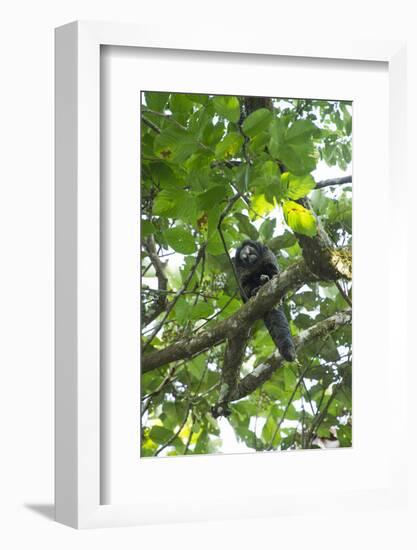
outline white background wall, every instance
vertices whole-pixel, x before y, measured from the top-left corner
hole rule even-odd
[[[78,532],[52,522],[53,476],[53,27],[77,19],[108,20],[170,25],[185,33],[188,25],[211,25],[215,36],[219,26],[240,29],[253,39],[255,32],[324,33],[332,41],[372,36],[409,39],[409,174],[407,182],[399,182],[399,200],[404,202],[404,215],[415,221],[416,190],[414,161],[416,145],[417,51],[413,3],[400,0],[393,2],[347,2],[298,0],[294,2],[262,2],[162,0],[145,3],[135,0],[15,0],[2,6],[0,24],[0,186],[0,315],[0,545],[4,548],[89,548],[146,548],[254,548],[289,545],[293,548],[348,548],[370,544],[375,548],[416,548],[417,537],[412,528],[416,512],[396,511],[343,518],[329,505],[329,517],[304,516],[240,523],[164,526]],[[410,396],[412,400],[415,376],[410,365]],[[412,339],[413,310],[413,295],[410,299],[410,334]],[[410,288],[415,269],[415,262],[410,259]],[[410,424],[410,439],[415,440],[415,427]]]

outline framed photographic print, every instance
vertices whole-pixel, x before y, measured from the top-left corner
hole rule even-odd
[[[77,527],[275,515],[304,508],[325,509],[329,498],[343,509],[401,505],[406,484],[400,445],[382,446],[386,432],[402,423],[403,408],[387,406],[394,379],[400,395],[405,389],[404,317],[398,311],[396,279],[406,274],[392,271],[387,260],[404,225],[400,213],[388,208],[395,202],[395,181],[401,176],[404,115],[403,111],[404,45],[382,41],[338,45],[260,38],[255,47],[227,34],[218,41],[203,33],[186,38],[129,25],[77,22],[56,30],[56,520]]]

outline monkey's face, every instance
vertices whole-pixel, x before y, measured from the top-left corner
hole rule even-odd
[[[241,249],[239,253],[239,259],[242,264],[247,266],[251,266],[255,264],[259,256],[259,252],[256,247],[250,244],[245,244]]]

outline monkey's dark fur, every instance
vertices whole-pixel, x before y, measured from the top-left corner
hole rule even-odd
[[[235,264],[237,273],[242,289],[246,295],[241,297],[245,301],[256,294],[261,286],[270,280],[271,278],[279,273],[279,268],[275,255],[268,247],[257,241],[249,240],[245,240],[237,250],[235,258]],[[283,306],[274,307],[263,317],[263,319],[271,337],[278,348],[281,355],[288,361],[294,361],[296,356],[294,345],[292,340],[288,322],[282,307]]]

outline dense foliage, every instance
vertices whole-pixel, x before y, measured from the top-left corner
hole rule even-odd
[[[263,241],[275,252],[282,272],[302,258],[310,243],[314,244],[322,230],[339,251],[351,248],[351,184],[340,181],[318,183],[315,178],[318,166],[333,166],[341,177],[350,166],[352,120],[350,104],[338,101],[249,98],[154,92],[145,92],[142,97],[141,149],[142,327],[142,358],[186,338],[202,334],[243,307],[229,258],[244,238]],[[283,364],[269,379],[247,396],[230,404],[231,416],[216,420],[211,412],[218,398],[226,343],[222,342],[190,357],[166,363],[141,374],[142,405],[141,456],[194,454],[222,452],[224,422],[230,424],[243,452],[351,445],[352,413],[351,382],[351,325],[347,323],[299,348],[297,362]],[[351,282],[345,279],[323,280],[317,276],[285,296],[285,308],[294,337],[351,305]],[[253,323],[240,372],[241,378],[267,360],[276,349],[262,321]]]

